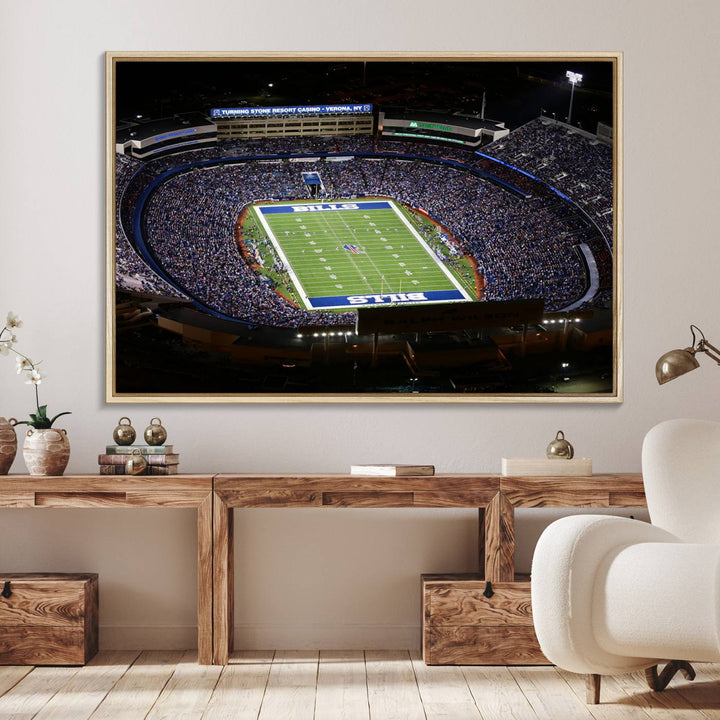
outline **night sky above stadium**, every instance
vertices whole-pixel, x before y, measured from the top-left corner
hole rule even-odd
[[[138,116],[157,118],[190,111],[208,112],[213,107],[265,106],[300,104],[370,103],[378,105],[480,113],[484,92],[486,96],[486,117],[501,121],[514,128],[543,113],[565,120],[569,108],[570,85],[565,76],[567,70],[581,73],[584,81],[575,89],[573,121],[594,132],[598,121],[612,123],[613,66],[610,61],[580,62],[494,62],[488,61],[450,62],[315,61],[271,62],[242,61],[236,62],[119,62],[116,66],[117,76],[116,118],[129,120]]]

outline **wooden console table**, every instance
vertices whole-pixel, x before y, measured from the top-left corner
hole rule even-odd
[[[351,507],[360,508],[477,508],[479,513],[478,550],[478,575],[493,583],[512,583],[514,579],[514,511],[516,507],[603,507],[612,508],[645,506],[645,500],[641,474],[596,475],[589,477],[506,477],[498,475],[439,475],[428,477],[385,478],[338,475],[227,475],[215,475],[213,513],[213,588],[214,664],[226,664],[233,645],[233,508]]]
[[[169,508],[197,508],[198,523],[198,663],[211,665],[213,650],[212,595],[212,541],[213,475],[178,475],[169,477],[84,475],[80,476],[38,477],[20,475],[0,476],[0,508],[116,508],[160,507]]]
[[[591,477],[505,477],[497,475],[440,475],[428,477],[385,478],[338,475],[227,475],[179,475],[170,477],[89,475],[52,477],[35,477],[22,475],[0,476],[0,508],[117,507],[197,508],[198,525],[198,658],[200,664],[226,664],[233,644],[233,508],[351,507],[378,508],[474,508],[478,509],[478,576],[493,583],[514,583],[514,511],[516,507],[544,507],[567,508],[597,507],[616,508],[645,506],[642,478],[639,474],[596,475]]]

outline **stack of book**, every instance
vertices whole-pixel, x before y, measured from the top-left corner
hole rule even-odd
[[[147,467],[142,474],[149,475],[169,475],[178,473],[179,461],[179,454],[173,452],[173,445],[107,445],[105,454],[100,454],[98,459],[99,465],[99,475],[125,474],[125,464],[135,450],[139,450],[147,463]]]

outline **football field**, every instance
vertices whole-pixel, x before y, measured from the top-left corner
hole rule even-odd
[[[254,205],[255,214],[284,265],[307,309],[339,309],[395,303],[431,303],[469,301],[472,297],[414,228],[398,206],[390,200],[359,200],[344,202],[305,202]]]

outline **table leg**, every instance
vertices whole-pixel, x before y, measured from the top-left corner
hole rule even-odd
[[[213,626],[214,630],[213,651],[213,664],[227,665],[229,659],[229,654],[233,647],[234,619],[234,567],[233,548],[234,510],[226,504],[217,493],[213,493],[214,498],[213,505],[214,520],[213,525],[214,550],[213,563]]]
[[[505,495],[498,492],[484,510],[484,579],[494,582],[512,582],[514,578],[514,559],[515,549],[514,526],[514,508]]]
[[[212,603],[213,593],[212,558],[213,528],[212,506],[213,502],[212,493],[208,493],[208,495],[198,507],[198,663],[202,665],[212,665],[213,631],[213,610]]]
[[[481,507],[477,510],[479,511],[478,534],[478,572],[481,578],[485,578],[485,556],[486,528],[485,524],[486,520],[486,507]]]

